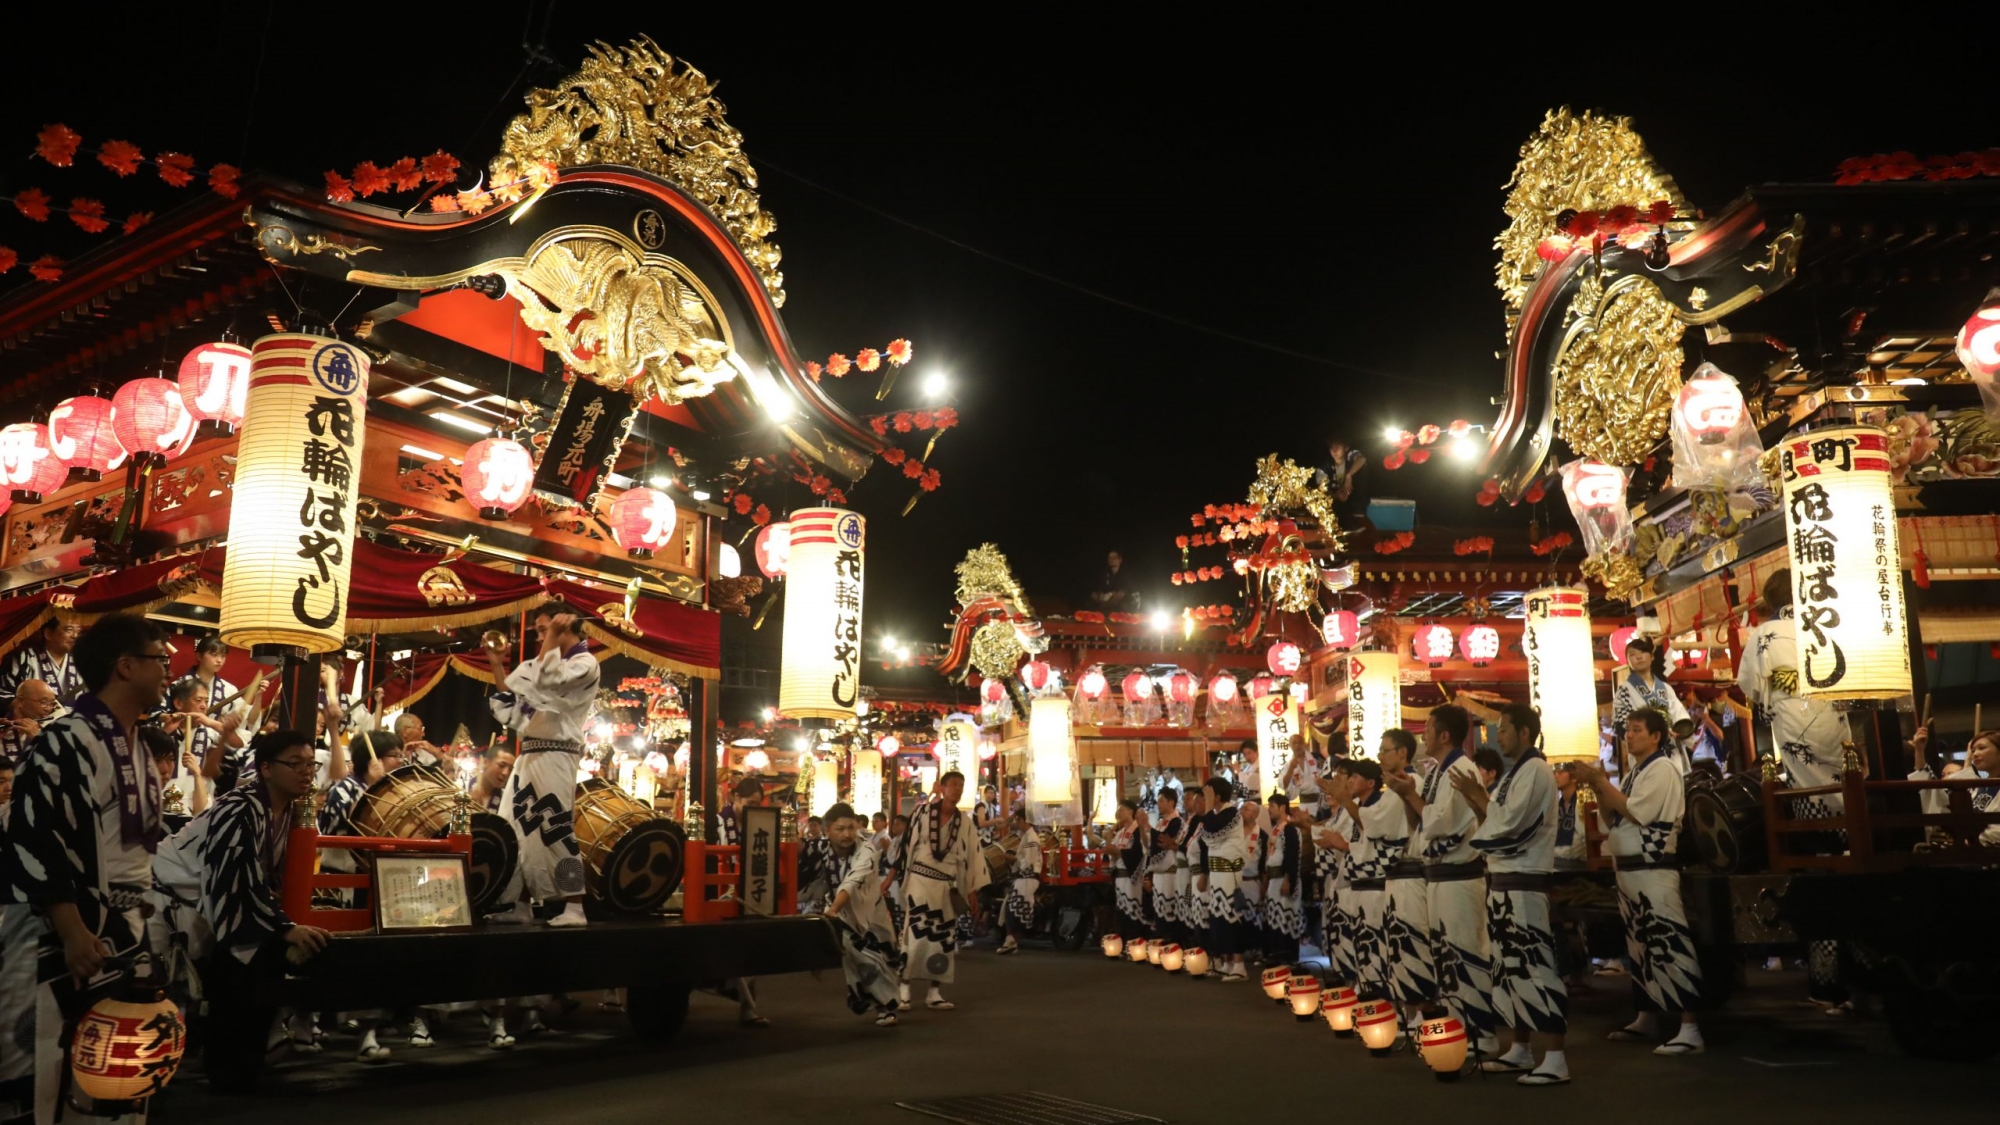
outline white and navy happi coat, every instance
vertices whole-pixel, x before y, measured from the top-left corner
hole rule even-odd
[[[85,690],[81,674],[72,656],[56,657],[37,641],[23,646],[9,655],[0,667],[0,696],[11,702],[21,684],[29,680],[42,680],[53,690],[61,704],[72,705]]]
[[[1114,879],[1114,897],[1119,916],[1118,935],[1122,940],[1146,936],[1148,922],[1143,884],[1152,858],[1149,854],[1150,829],[1141,831],[1136,819],[1122,827],[1114,834],[1111,845],[1119,857],[1118,872]],[[1159,894],[1159,885],[1156,877],[1154,893]]]
[[[1601,808],[1599,817],[1607,834],[1606,851],[1614,857],[1620,909],[1626,932],[1627,953],[1633,965],[1634,984],[1658,1010],[1670,1012],[1698,1010],[1702,976],[1694,940],[1682,903],[1677,856],[1678,838],[1685,802],[1684,783],[1663,752],[1655,752],[1628,772],[1620,787],[1626,798],[1629,817]]]
[[[1387,881],[1390,869],[1401,859],[1408,845],[1410,830],[1406,804],[1398,795],[1379,786],[1367,800],[1359,803],[1359,834],[1350,851],[1349,885],[1354,914],[1350,921],[1356,980],[1363,991],[1382,997],[1392,997],[1392,964],[1387,935],[1388,896]]]
[[[1626,719],[1635,711],[1651,707],[1667,716],[1670,729],[1672,724],[1689,717],[1681,700],[1674,694],[1672,684],[1666,680],[1649,675],[1642,682],[1639,676],[1626,668],[1615,675],[1616,685],[1613,692],[1613,728],[1622,732]]]
[[[897,932],[885,900],[882,867],[873,841],[863,840],[845,857],[829,849],[826,857],[829,905],[845,890],[849,900],[833,918],[841,940],[848,1005],[853,1012],[893,1011],[898,999],[904,958],[897,944]]]
[[[1197,817],[1198,839],[1204,870],[1195,872],[1196,878],[1206,877],[1206,892],[1197,894],[1206,913],[1208,951],[1215,956],[1236,956],[1257,948],[1261,940],[1254,921],[1256,909],[1245,893],[1246,875],[1255,875],[1249,867],[1251,857],[1243,821],[1237,806],[1227,805]]]
[[[1035,916],[1036,896],[1039,890],[1042,860],[1041,842],[1032,825],[1021,833],[1015,855],[1011,878],[1003,906],[1006,927],[1010,933],[1023,933],[1032,928]]]
[[[242,784],[221,796],[182,832],[195,834],[202,866],[200,912],[214,933],[216,947],[247,963],[270,941],[294,925],[283,910],[279,891],[289,833],[284,809],[273,809],[266,786],[260,783]]]
[[[968,905],[991,880],[970,818],[933,795],[911,815],[904,858],[904,979],[927,979],[941,984],[955,981],[955,958],[959,940],[956,911],[950,894],[956,889]]]
[[[1767,731],[1771,749],[1779,758],[1790,788],[1812,788],[1839,784],[1843,777],[1844,744],[1850,737],[1848,721],[1830,702],[1800,696],[1794,607],[1788,605],[1774,618],[1759,624],[1745,644],[1737,681],[1760,726]],[[1791,803],[1793,815],[1801,819],[1839,818],[1845,802],[1839,793],[1794,799]]]
[[[1264,833],[1265,886],[1262,898],[1263,915],[1262,927],[1271,940],[1267,947],[1278,952],[1294,948],[1307,932],[1307,921],[1303,905],[1305,895],[1301,828],[1288,822],[1282,829]],[[1284,889],[1289,882],[1290,892]]]
[[[1486,856],[1489,881],[1486,902],[1492,975],[1492,1006],[1500,1025],[1562,1035],[1567,1029],[1567,993],[1559,970],[1548,893],[1554,867],[1558,795],[1551,766],[1538,750],[1530,749],[1512,761],[1494,788],[1484,820],[1469,842]]]
[[[1420,1004],[1435,1000],[1437,992],[1431,957],[1428,888],[1423,872],[1423,842],[1420,828],[1411,827],[1401,856],[1389,865],[1386,882],[1388,906],[1384,916],[1383,937],[1390,968],[1393,996],[1405,1004]],[[1407,802],[1404,806],[1405,824],[1410,820]]]
[[[1485,865],[1469,841],[1478,823],[1469,804],[1448,779],[1454,773],[1479,781],[1475,763],[1461,751],[1454,749],[1424,778],[1422,819],[1430,913],[1432,961],[1440,1000],[1460,1018],[1478,1040],[1489,1040],[1497,1024],[1490,1002],[1492,987],[1485,895]]]
[[[596,698],[600,668],[584,642],[579,641],[564,651],[548,650],[523,663],[507,676],[505,688],[488,699],[494,717],[521,734],[521,748],[501,802],[520,839],[519,869],[529,897],[545,901],[580,897],[585,891],[585,872],[574,835],[573,816],[577,769],[583,746],[583,725]]]

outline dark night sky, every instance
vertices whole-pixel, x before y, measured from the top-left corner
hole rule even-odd
[[[619,41],[641,31],[716,78],[779,222],[791,334],[808,357],[912,338],[919,358],[909,375],[949,371],[965,422],[937,450],[945,487],[899,520],[907,482],[878,470],[852,496],[872,518],[869,629],[932,635],[950,607],[950,564],[983,539],[1002,545],[1030,593],[1075,596],[1113,545],[1163,593],[1187,511],[1240,498],[1261,453],[1315,459],[1325,433],[1345,433],[1380,458],[1383,425],[1493,419],[1503,325],[1490,248],[1515,151],[1551,106],[1627,113],[1694,204],[1718,210],[1747,182],[1826,179],[1842,157],[1901,147],[1926,155],[1996,144],[1981,66],[1955,64],[1931,46],[1876,78],[1858,28],[1814,45],[1782,21],[1739,30],[1725,49],[1696,41],[1720,29],[1545,29],[1512,45],[1466,30],[1301,23],[1238,16],[1234,27],[1052,23],[1010,10],[1008,22],[860,17],[808,25],[779,10],[645,5],[646,16],[604,15],[608,5],[561,4],[548,28],[547,49],[561,64],[501,93],[522,62],[523,3],[484,5],[276,6],[259,69],[265,5],[174,8],[176,22],[103,18],[56,49],[16,40],[0,130],[25,154],[40,123],[62,119],[94,142],[111,135],[316,182],[321,170],[445,149],[480,166],[527,85],[559,77],[593,37]],[[1136,313],[1020,273],[874,215],[782,172],[780,168],[962,241],[1150,309],[1327,360],[1312,363]],[[1438,463],[1364,478],[1377,495],[1414,496],[1428,522],[1476,523],[1472,472]],[[99,168],[58,171],[19,158],[0,164],[0,184],[116,196]],[[32,258],[54,234],[5,215],[0,240]],[[155,184],[144,205],[163,207],[180,197]]]

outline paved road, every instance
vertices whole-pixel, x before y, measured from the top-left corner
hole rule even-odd
[[[1412,1055],[1372,1060],[1356,1042],[1335,1039],[1322,1023],[1298,1025],[1251,985],[1193,982],[1100,956],[1032,949],[1003,959],[984,949],[961,955],[954,1013],[912,1012],[898,1029],[879,1029],[845,1011],[838,974],[768,979],[761,994],[772,1029],[740,1029],[732,1002],[697,994],[686,1029],[670,1044],[650,1044],[624,1034],[623,1018],[587,1004],[550,1033],[507,1053],[488,1052],[475,1019],[448,1026],[439,1049],[417,1052],[395,1039],[393,1061],[375,1068],[352,1063],[352,1039],[334,1036],[319,1059],[282,1061],[260,1095],[236,1099],[211,1097],[194,1076],[185,1077],[156,1115],[158,1121],[454,1125],[586,1120],[600,1123],[846,1121],[918,1125],[930,1119],[893,1107],[896,1101],[1038,1090],[1179,1122],[1224,1123],[1282,1114],[1279,1098],[1436,1120],[1469,1112],[1560,1113],[1574,1120],[1687,1123],[1714,1112],[1770,1122],[1994,1121],[1986,1069],[1911,1060],[1895,1052],[1879,1022],[1833,1019],[1788,1003],[1801,986],[1795,975],[1757,973],[1728,1012],[1710,1018],[1706,1056],[1670,1060],[1602,1037],[1626,1017],[1623,981],[1600,978],[1598,994],[1577,998],[1570,1061],[1576,1081],[1565,1088],[1523,1089],[1504,1079],[1438,1084]]]

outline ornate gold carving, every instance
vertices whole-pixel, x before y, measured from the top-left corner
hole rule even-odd
[[[1576,452],[1613,464],[1636,464],[1665,436],[1670,409],[1680,386],[1682,324],[1655,287],[1639,275],[1626,275],[1600,287],[1592,277],[1579,286],[1569,310],[1570,322],[1560,352],[1552,366],[1556,431]]]
[[[757,596],[763,588],[762,579],[754,576],[739,576],[734,578],[712,577],[709,583],[709,604],[711,609],[747,618],[750,612],[749,600]]]
[[[1674,181],[1656,166],[1627,117],[1604,117],[1588,111],[1576,115],[1566,107],[1550,111],[1538,131],[1523,144],[1503,209],[1512,221],[1493,243],[1501,253],[1495,280],[1508,306],[1509,332],[1527,291],[1543,267],[1537,251],[1542,240],[1556,231],[1556,216],[1564,210],[1606,209],[1624,204],[1641,207],[1665,198],[1680,208],[1686,203]]]
[[[178,599],[192,592],[201,585],[198,562],[189,561],[171,569],[168,574],[161,578],[156,585],[161,594],[170,598]]]
[[[777,223],[759,204],[757,173],[742,151],[742,135],[727,123],[725,106],[713,96],[714,86],[700,71],[671,57],[643,35],[622,49],[599,41],[578,70],[553,89],[534,89],[527,96],[528,113],[513,118],[502,137],[501,152],[490,164],[492,182],[505,183],[520,179],[522,164],[543,161],[562,168],[591,164],[617,164],[642,169],[672,183],[709,210],[757,270],[775,306],[784,304],[779,248],[769,240]]]
[[[1585,577],[1597,580],[1604,588],[1608,598],[1629,601],[1644,581],[1637,559],[1621,553],[1589,557],[1582,563],[1581,572]]]
[[[418,591],[430,607],[466,605],[474,601],[473,595],[468,591],[459,575],[446,567],[436,566],[423,572],[417,582]]]
[[[598,606],[596,612],[605,624],[630,636],[643,636],[642,631],[628,615],[624,602],[614,602]]]
[[[1012,575],[1010,566],[1004,554],[994,544],[985,543],[969,552],[955,568],[958,580],[955,596],[960,606],[968,606],[981,597],[992,596],[1004,599],[1016,614],[1028,613],[1027,599]]]
[[[1333,511],[1331,498],[1324,487],[1315,482],[1313,470],[1299,466],[1289,459],[1280,460],[1274,452],[1258,462],[1257,475],[1248,493],[1249,503],[1272,509],[1309,514],[1327,534],[1338,539],[1339,523]]]
[[[1706,289],[1696,285],[1690,291],[1688,297],[1688,305],[1697,312],[1705,308],[1709,299],[1709,295]]]
[[[357,254],[368,252],[380,252],[381,247],[369,245],[349,246],[329,239],[323,235],[313,234],[301,239],[288,227],[281,225],[264,226],[250,221],[251,209],[246,209],[245,218],[254,231],[260,250],[267,259],[277,261],[276,253],[298,256],[310,256],[324,253],[348,262]]]
[[[1028,651],[1023,647],[1012,622],[997,618],[980,626],[974,634],[970,647],[970,663],[987,678],[1004,679],[1012,675]]]

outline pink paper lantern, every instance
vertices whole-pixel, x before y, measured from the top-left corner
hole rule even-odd
[[[1216,704],[1226,705],[1231,703],[1238,697],[1239,691],[1237,682],[1232,674],[1222,673],[1214,677],[1209,686],[1210,697]]]
[[[51,449],[48,427],[39,423],[17,423],[0,429],[0,481],[11,491],[12,499],[25,503],[38,503],[61,487],[67,479],[68,467]]]
[[[1461,654],[1477,667],[1484,667],[1497,657],[1500,649],[1500,635],[1495,627],[1481,624],[1469,627],[1460,635],[1459,646]]]
[[[1679,417],[1683,426],[1700,444],[1711,445],[1721,443],[1736,426],[1743,416],[1745,405],[1741,391],[1733,378],[1711,367],[1707,372],[1688,381],[1679,392],[1673,409]]]
[[[1168,677],[1167,690],[1169,698],[1176,703],[1191,703],[1195,697],[1198,680],[1187,671],[1177,671]]]
[[[178,388],[187,411],[197,422],[212,422],[227,433],[243,423],[252,356],[249,348],[234,343],[218,342],[197,346],[184,357],[178,368]]]
[[[1248,686],[1250,698],[1254,701],[1273,694],[1276,689],[1276,682],[1271,676],[1261,673],[1251,679]]]
[[[991,705],[998,705],[1007,697],[1004,685],[998,680],[989,679],[982,682],[980,691],[982,702]]]
[[[776,579],[784,576],[788,565],[790,545],[790,522],[781,521],[769,524],[760,531],[754,541],[753,549],[757,565],[767,579]]]
[[[876,749],[886,758],[892,758],[900,753],[901,747],[899,740],[893,734],[884,734],[876,742]]]
[[[164,378],[147,377],[127,381],[113,395],[112,425],[121,447],[134,455],[143,455],[159,461],[172,461],[187,451],[196,436],[196,421],[186,409],[177,384]]]
[[[533,456],[521,443],[509,438],[495,437],[482,440],[467,448],[460,472],[462,491],[483,519],[503,520],[525,503],[530,493],[534,471]]]
[[[92,394],[62,400],[51,413],[49,425],[51,451],[70,468],[83,471],[89,479],[96,479],[123,461],[125,451],[118,441],[112,422],[113,406],[112,401]]]
[[[608,522],[619,545],[635,558],[650,558],[654,551],[665,546],[673,540],[676,527],[676,509],[672,500],[663,492],[649,488],[633,488],[620,495],[611,507]]]
[[[1333,648],[1345,650],[1351,647],[1359,641],[1357,616],[1353,612],[1345,610],[1337,610],[1328,613],[1324,619],[1323,630],[1326,643]]]
[[[1107,679],[1101,670],[1092,667],[1080,678],[1077,689],[1085,699],[1094,701],[1102,699],[1107,694],[1109,686]]]
[[[1273,675],[1288,676],[1296,674],[1299,669],[1301,661],[1301,654],[1298,646],[1288,641],[1281,641],[1272,645],[1267,651],[1267,665]]]
[[[1030,691],[1039,692],[1047,686],[1051,677],[1051,667],[1044,661],[1029,661],[1022,668],[1020,673],[1023,683]]]
[[[1637,635],[1637,627],[1627,626],[1616,630],[1609,636],[1609,650],[1613,661],[1623,664],[1627,647],[1632,638]]]
[[[1419,627],[1413,635],[1413,646],[1415,657],[1433,667],[1437,667],[1450,660],[1456,649],[1456,639],[1451,629],[1441,624],[1432,624]]]
[[[1135,671],[1125,677],[1121,686],[1128,702],[1140,702],[1150,697],[1153,692],[1153,682],[1143,672]]]

